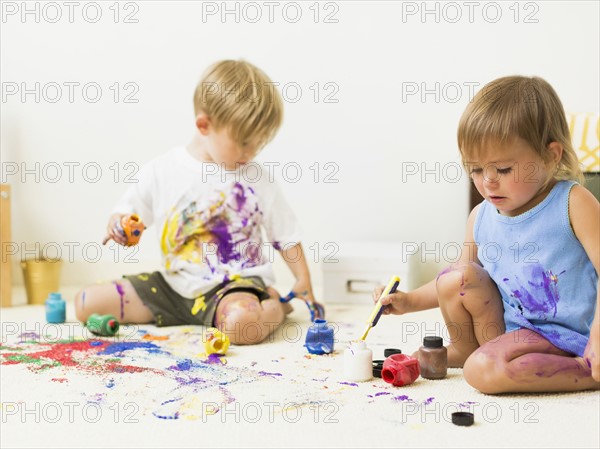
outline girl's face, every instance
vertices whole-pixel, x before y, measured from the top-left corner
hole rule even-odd
[[[554,183],[545,183],[552,175],[552,167],[546,164],[530,145],[525,141],[516,137],[511,144],[503,146],[496,144],[491,144],[481,150],[478,155],[481,160],[467,161],[467,167],[478,191],[484,198],[494,205],[502,215],[511,216],[516,216],[525,212],[541,202]],[[562,155],[562,149],[559,144],[551,143],[549,148],[554,160],[558,161]]]

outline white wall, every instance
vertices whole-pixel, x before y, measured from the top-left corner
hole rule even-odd
[[[26,8],[39,11],[39,24],[34,14],[22,15],[22,2],[3,2],[1,45],[2,112],[1,117],[3,180],[13,185],[13,242],[29,244],[55,242],[67,260],[69,245],[79,244],[72,254],[75,262],[83,262],[82,246],[88,244],[87,259],[95,257],[93,245],[101,239],[110,209],[129,184],[123,182],[130,161],[140,165],[174,145],[187,143],[194,130],[191,98],[197,80],[206,66],[222,58],[244,58],[263,68],[275,82],[288,86],[285,123],[276,139],[259,158],[263,161],[299,164],[304,173],[298,183],[286,182],[280,170],[275,171],[305,230],[305,245],[337,243],[360,240],[403,242],[418,242],[432,247],[461,240],[468,209],[468,182],[464,175],[455,183],[453,167],[459,160],[455,137],[457,122],[470,97],[469,85],[478,88],[496,77],[511,74],[540,75],[556,88],[568,111],[597,111],[599,94],[599,8],[597,2],[551,2],[453,2],[355,2],[303,3],[275,2],[271,24],[268,3],[176,2],[132,2],[120,5],[118,23],[114,23],[113,1],[99,4],[103,16],[94,24],[95,4],[78,2],[70,24],[68,4],[30,2]],[[112,265],[113,252],[106,249],[100,263],[65,265],[64,281],[82,283],[157,266],[159,249],[148,237],[136,257],[144,262],[138,265]],[[438,82],[440,98],[402,95],[410,85],[434,89]],[[83,99],[81,85],[98,82],[103,94],[95,104]],[[422,180],[420,174],[403,178],[407,164],[432,170],[439,161],[441,169]],[[98,183],[87,182],[82,169],[85,163],[95,163],[103,170]],[[323,183],[326,162],[336,163],[338,183]],[[125,83],[135,83],[137,103],[124,103]],[[202,13],[237,6],[241,16]],[[37,171],[38,183],[33,175],[9,174],[16,166]],[[21,88],[31,89],[40,82],[39,103],[31,93],[22,98]],[[79,82],[71,104],[65,82]],[[115,103],[110,86],[120,82],[121,99]],[[51,83],[62,85],[62,99],[52,104],[56,92]],[[50,162],[63,168],[59,182],[47,182],[57,174]],[[293,82],[302,88],[302,96],[294,103]],[[337,103],[323,102],[335,86]],[[319,183],[310,168],[317,162],[321,169]],[[70,183],[67,163],[77,163]],[[314,102],[314,83],[319,83],[320,99]],[[250,24],[259,6],[263,18]],[[122,23],[129,12],[138,23]],[[421,17],[424,8],[441,12]],[[303,16],[292,24],[298,7]],[[121,170],[115,183],[115,161]],[[16,268],[14,278],[18,283],[22,276]],[[318,283],[319,266],[312,266]],[[86,175],[96,176],[92,166]],[[58,11],[63,16],[52,24]],[[315,24],[315,9],[321,13]],[[463,15],[453,24],[458,11]]]

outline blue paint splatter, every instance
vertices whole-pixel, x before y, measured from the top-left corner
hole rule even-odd
[[[99,354],[113,354],[120,357],[124,351],[138,349],[146,349],[150,353],[161,353],[163,352],[160,347],[151,342],[119,342],[108,345],[103,351],[99,352]]]
[[[113,388],[115,385],[114,379],[109,379],[109,380],[106,385],[107,388]]]
[[[169,410],[169,406],[163,408],[167,409],[164,411],[161,410],[157,411],[153,411],[153,415],[161,419],[179,419],[180,415],[180,413],[178,410],[174,411]],[[174,399],[166,401],[162,403],[161,402],[161,406],[164,406],[181,400],[181,398],[176,398],[178,399]]]
[[[262,371],[261,371],[257,373],[262,376],[282,376],[282,374],[280,373],[273,373]]]
[[[193,365],[191,360],[187,359],[184,360],[179,362],[174,366],[167,368],[173,370],[178,371],[187,371],[191,369]]]

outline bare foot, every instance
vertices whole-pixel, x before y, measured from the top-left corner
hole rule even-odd
[[[285,314],[287,315],[291,313],[294,310],[292,305],[288,302],[286,303],[281,303],[281,305]]]

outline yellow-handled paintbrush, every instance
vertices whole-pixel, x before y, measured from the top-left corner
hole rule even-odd
[[[361,340],[365,340],[371,328],[376,325],[383,311],[383,307],[381,301],[384,297],[395,292],[400,282],[400,278],[397,276],[393,276],[390,280],[388,284],[378,299],[371,313],[367,322],[367,327],[364,333],[361,338]]]

